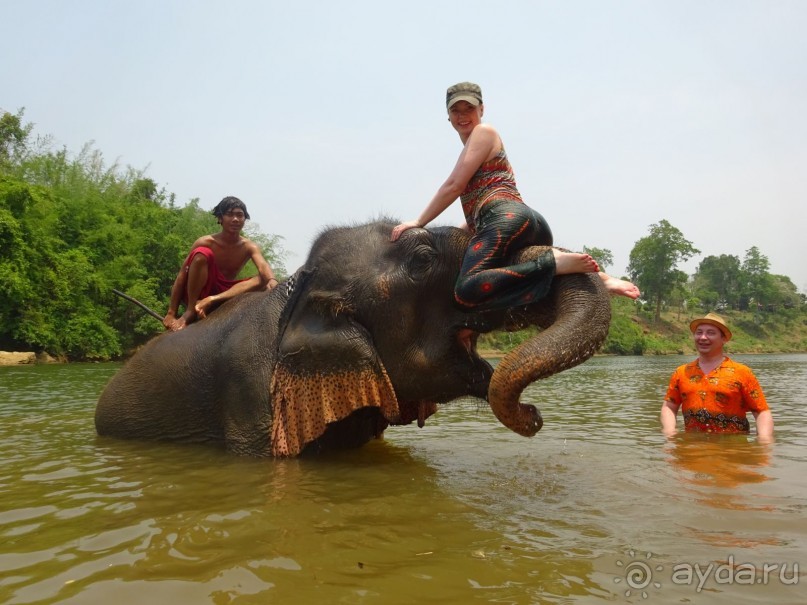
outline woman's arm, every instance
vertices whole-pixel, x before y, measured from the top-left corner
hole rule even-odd
[[[458,197],[480,166],[490,157],[500,151],[502,145],[498,134],[494,128],[486,124],[479,124],[472,132],[458,159],[452,172],[436,193],[417,220],[401,223],[392,230],[391,241],[396,241],[404,231],[411,228],[424,226],[439,216]]]

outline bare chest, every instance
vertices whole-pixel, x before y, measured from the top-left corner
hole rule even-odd
[[[240,242],[233,244],[222,244],[218,242],[213,242],[211,246],[215,257],[216,264],[220,272],[228,279],[234,280],[250,258],[249,252],[245,242]]]

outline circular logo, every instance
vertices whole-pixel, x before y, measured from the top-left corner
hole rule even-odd
[[[635,552],[632,550],[627,553],[633,560],[627,563],[617,560],[616,565],[624,569],[623,576],[614,578],[614,583],[619,584],[624,581],[627,587],[624,593],[627,598],[635,592],[641,594],[642,598],[647,598],[648,594],[646,590],[651,585],[657,589],[661,589],[661,583],[653,580],[653,575],[654,571],[663,571],[663,566],[659,565],[654,567],[650,562],[653,554],[647,553],[644,560],[636,560]]]

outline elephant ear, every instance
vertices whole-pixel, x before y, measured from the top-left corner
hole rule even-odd
[[[352,318],[352,307],[344,297],[332,292],[306,290],[305,283],[297,283],[300,287],[290,301],[281,320],[282,330],[278,350],[277,362],[270,385],[273,414],[272,425],[272,453],[276,456],[294,456],[299,454],[307,444],[321,437],[329,424],[343,420],[359,409],[373,407],[381,409],[371,437],[380,435],[390,423],[400,423],[400,411],[392,384],[372,345],[370,334]]]

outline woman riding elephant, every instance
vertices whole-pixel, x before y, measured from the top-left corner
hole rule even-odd
[[[513,257],[518,251],[533,245],[552,246],[552,233],[543,216],[525,204],[517,188],[513,171],[506,154],[501,137],[491,125],[481,123],[484,112],[481,89],[476,83],[463,82],[447,88],[446,105],[451,125],[458,132],[463,148],[452,172],[417,219],[397,225],[392,231],[391,240],[396,241],[407,229],[427,226],[460,196],[466,221],[465,227],[472,233],[455,289],[455,299],[463,308],[477,310],[502,309],[531,303],[546,296],[555,275],[598,272],[598,265],[590,255],[549,248],[537,259],[515,264]],[[635,285],[600,272],[599,275],[609,292],[635,299],[641,294]]]

